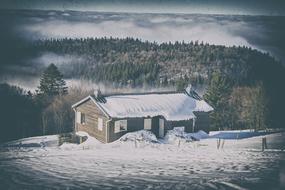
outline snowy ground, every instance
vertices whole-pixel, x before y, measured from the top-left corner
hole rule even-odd
[[[160,141],[150,134],[140,132],[127,135],[119,141],[108,144],[102,144],[92,137],[80,145],[70,144],[63,144],[58,148],[56,136],[37,137],[9,143],[9,148],[2,148],[0,154],[0,189],[281,189],[285,188],[285,167],[284,163],[285,147],[285,133],[267,135],[268,149],[261,153],[261,140],[262,136],[238,140],[225,140],[223,149],[217,149],[217,139],[210,138],[194,141],[190,138],[181,138],[171,135]]]

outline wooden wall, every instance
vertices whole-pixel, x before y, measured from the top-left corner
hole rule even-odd
[[[195,116],[196,116],[195,123],[194,132],[193,129],[193,119],[189,120],[177,121],[167,121],[167,130],[171,130],[175,127],[185,126],[185,132],[189,133],[196,132],[200,130],[202,130],[208,133],[210,129],[210,120],[209,113],[205,112],[194,112]]]
[[[120,120],[122,119],[113,119],[109,122],[108,129],[108,142],[112,142],[118,139],[122,136],[128,132],[132,132],[145,129],[144,128],[144,119],[146,118],[128,118],[127,121],[127,126],[128,130],[116,133],[114,131],[115,121]],[[173,130],[174,127],[179,127],[184,126],[185,128],[185,132],[189,132],[187,133],[193,132],[193,120],[191,119],[192,120],[174,121],[166,121],[165,119],[165,128],[164,133],[166,134],[168,129],[169,130]],[[202,113],[200,114],[196,114],[198,115],[196,119],[196,127],[194,128],[194,132],[196,132],[200,130],[203,130],[207,132],[209,131],[209,121],[208,114]],[[152,128],[151,130],[158,138],[159,134],[159,119],[164,117],[157,116],[152,118]]]
[[[193,130],[193,121],[192,119],[190,120],[174,121],[168,121],[167,124],[167,130],[171,130],[175,127],[185,127],[185,132],[189,133],[193,131],[192,128]]]
[[[208,133],[210,130],[210,120],[209,113],[205,112],[194,112],[195,116],[196,116],[195,127],[195,131],[203,130],[204,131]]]
[[[109,122],[109,137],[108,142],[110,142],[114,141],[118,139],[122,136],[128,132],[132,132],[144,129],[144,118],[128,118],[127,121],[127,131],[124,131],[116,133],[114,131],[115,125],[115,121],[121,120],[125,120],[123,119],[111,119],[113,120]]]
[[[106,132],[107,134],[106,124],[108,120],[108,119],[104,113],[96,106],[92,100],[87,100],[87,101],[76,107],[75,110],[85,114],[85,124],[80,124],[76,122],[76,119],[75,120],[75,130],[78,131],[84,131],[86,132],[97,139],[102,142],[106,142]],[[102,118],[103,120],[103,130],[98,130],[98,117]],[[76,113],[75,112],[75,117],[76,117]]]
[[[108,142],[110,142],[114,141],[118,139],[122,136],[128,132],[132,132],[142,130],[144,129],[144,119],[147,119],[145,118],[127,118],[127,131],[124,131],[117,133],[114,132],[115,121],[120,120],[124,120],[122,119],[112,119],[111,123],[110,121],[109,124],[109,131],[108,129],[109,137]],[[159,118],[163,118],[159,116],[152,118],[151,130],[158,138],[159,132]],[[165,133],[167,132],[165,127]]]

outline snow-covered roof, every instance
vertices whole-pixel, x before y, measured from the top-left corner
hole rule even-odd
[[[99,99],[92,97],[96,102],[97,105],[107,113],[110,117],[115,118],[123,118],[146,117],[163,116],[167,120],[177,121],[178,120],[186,120],[191,119],[196,117],[193,112],[197,111],[208,112],[214,109],[203,100],[194,98],[190,96],[185,92],[176,92],[174,93],[160,93],[130,94],[112,95],[103,97]]]

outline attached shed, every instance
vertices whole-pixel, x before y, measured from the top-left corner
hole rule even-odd
[[[189,88],[183,91],[140,93],[118,94],[102,95],[99,91],[87,97],[73,105],[72,107],[75,112],[75,131],[85,131],[96,138],[100,141],[106,143],[115,141],[128,132],[138,131],[143,129],[152,131],[158,138],[162,138],[166,134],[167,130],[171,130],[175,127],[184,127],[185,132],[194,132],[200,130],[209,131],[210,120],[209,119],[209,113],[214,109]]]

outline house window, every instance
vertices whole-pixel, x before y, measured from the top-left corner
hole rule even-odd
[[[80,124],[85,124],[85,114],[81,112],[76,112],[76,122]]]
[[[103,129],[103,119],[102,118],[98,118],[98,130],[102,131]]]
[[[114,132],[117,133],[124,131],[127,131],[127,120],[117,120],[119,121],[115,121],[115,125]]]
[[[85,115],[84,113],[81,113],[81,124],[85,124],[85,118],[86,120]]]
[[[152,129],[151,126],[151,119],[144,119],[144,129],[147,130],[151,130]]]

